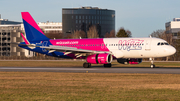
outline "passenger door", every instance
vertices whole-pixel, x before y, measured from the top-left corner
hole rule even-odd
[[[153,39],[147,39],[145,45],[145,51],[150,51],[151,49],[151,40]]]

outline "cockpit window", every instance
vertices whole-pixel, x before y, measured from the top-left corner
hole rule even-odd
[[[158,42],[157,46],[158,44],[158,46],[161,45],[161,46],[164,45],[170,45],[166,42]]]
[[[170,45],[167,43],[165,43],[165,45]]]

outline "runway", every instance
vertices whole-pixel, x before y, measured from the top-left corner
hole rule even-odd
[[[143,73],[160,74],[180,74],[180,68],[153,68],[153,69],[145,67],[121,67],[123,68],[119,67],[120,68],[115,67],[110,68],[96,67],[89,68],[77,67],[61,67],[57,68],[49,67],[0,67],[0,71],[11,72],[68,72],[73,73],[71,72],[76,73]]]

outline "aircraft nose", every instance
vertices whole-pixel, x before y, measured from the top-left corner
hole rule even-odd
[[[171,46],[171,48],[169,50],[169,54],[171,55],[175,54],[176,50],[175,48]]]

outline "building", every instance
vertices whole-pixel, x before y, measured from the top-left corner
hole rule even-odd
[[[22,33],[21,29],[21,25],[19,24],[13,25],[7,24],[9,25],[0,25],[0,56],[24,56],[25,54],[25,50],[18,47],[17,44],[13,44],[11,43],[15,43],[22,42],[23,41],[22,36],[21,38],[20,33]]]
[[[1,19],[1,14],[0,16],[0,25],[8,25],[17,24],[21,24],[23,22],[10,21],[7,19]]]
[[[48,22],[39,22],[37,23],[38,25],[44,33],[51,33],[49,32],[54,33],[62,33],[62,23],[60,22],[50,22],[46,21]],[[25,25],[21,24],[21,30],[25,31],[24,30],[24,26]]]
[[[179,37],[178,32],[180,32],[180,18],[174,18],[173,21],[172,21],[165,23],[166,30],[166,34],[171,34],[172,32],[173,38],[173,39],[177,39],[178,35]]]
[[[50,22],[46,21],[48,22],[41,22],[37,23],[40,28],[41,28],[44,33],[51,33],[49,32],[58,33],[62,33],[62,23],[58,22]]]
[[[104,37],[104,36],[107,32],[110,33],[110,31],[115,30],[115,12],[114,10],[102,9],[101,9],[97,7],[84,7],[80,8],[63,8],[62,11],[62,19],[63,33],[66,34],[71,33],[76,30],[80,30],[86,32],[87,32],[92,25],[95,25],[98,31],[99,37]]]
[[[21,48],[18,47],[16,43],[21,42],[23,42],[23,40],[21,36],[20,37],[20,33],[23,33],[22,29],[21,31],[22,22],[10,21],[7,19],[1,19],[1,14],[0,17],[0,56],[25,56],[25,50]]]
[[[34,52],[29,51],[18,47],[17,44],[13,44],[11,43],[16,43],[23,42],[24,41],[20,34],[21,33],[25,33],[24,26],[22,22],[10,21],[7,19],[1,19],[1,14],[0,17],[0,56],[22,56],[31,57],[35,55]],[[44,33],[62,33],[62,23],[58,22],[40,22],[36,24],[38,24],[38,25]]]

